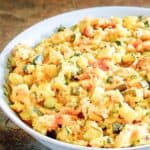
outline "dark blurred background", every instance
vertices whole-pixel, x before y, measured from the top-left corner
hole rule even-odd
[[[112,5],[129,6],[135,6],[146,7],[150,8],[150,0],[0,0],[0,51],[2,51],[5,45],[17,34],[26,28],[43,19],[52,16],[65,12],[73,10],[78,9],[97,6],[108,6]],[[34,140],[11,122],[0,110],[0,150],[46,150],[48,149]]]

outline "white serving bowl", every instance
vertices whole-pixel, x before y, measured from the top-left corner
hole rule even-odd
[[[34,130],[28,126],[10,109],[7,98],[4,96],[3,85],[5,81],[5,78],[7,74],[7,60],[9,53],[10,55],[11,50],[15,45],[19,43],[26,44],[30,46],[34,46],[37,43],[42,39],[47,37],[55,31],[57,26],[58,27],[61,25],[69,27],[70,26],[76,23],[83,18],[87,16],[100,17],[105,17],[107,18],[111,16],[115,16],[119,17],[135,15],[138,16],[150,16],[150,9],[146,8],[132,7],[119,7],[113,6],[115,7],[99,7],[84,9],[79,10],[66,13],[49,18],[42,21],[25,30],[25,31],[21,33],[17,36],[11,41],[8,44],[1,53],[0,56],[0,107],[9,118],[18,126],[38,141],[48,147],[54,150],[111,150],[109,149],[114,150],[113,148],[93,148],[80,146],[66,143],[50,138],[39,133]],[[148,146],[141,146],[129,148],[117,148],[120,150],[150,150],[150,145],[146,145]]]

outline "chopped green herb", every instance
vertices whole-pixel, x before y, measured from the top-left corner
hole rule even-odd
[[[132,75],[128,78],[132,79],[136,79],[137,77],[137,75],[135,74]]]
[[[135,60],[137,57],[133,52],[131,55]]]
[[[112,143],[112,140],[109,136],[107,139],[107,143],[110,144]]]
[[[78,96],[79,95],[81,91],[81,87],[72,87],[71,92],[72,95]]]
[[[113,81],[113,77],[112,76],[108,76],[107,80],[106,81],[106,82],[111,84]]]
[[[72,34],[74,35],[71,35],[71,42],[74,42],[76,37],[76,34]]]
[[[39,54],[41,55],[38,55],[34,58],[32,63],[35,65],[40,64],[42,63],[43,59],[43,55]]]
[[[144,22],[145,27],[150,27],[150,24],[148,20]]]
[[[143,18],[143,16],[138,16],[138,20],[141,21]]]
[[[6,80],[6,83],[3,84],[3,93],[5,96],[8,104],[12,104],[14,103],[8,100],[10,95],[10,91],[11,91],[10,87],[7,83],[6,85],[7,82]]]
[[[23,71],[26,73],[28,73],[28,64],[25,64],[23,68]]]
[[[65,30],[67,28],[61,25],[57,28],[57,32],[60,32]]]
[[[67,132],[67,134],[71,134],[72,132],[70,128],[66,126],[65,127],[65,128]]]
[[[67,81],[65,81],[65,84],[68,85],[70,83]]]
[[[4,92],[4,94],[7,98],[9,96],[8,89],[8,87],[5,83],[3,86]]]
[[[116,122],[112,124],[113,133],[118,133],[116,134],[121,133],[119,132],[123,129],[123,125],[120,123]]]
[[[82,54],[80,53],[74,53],[74,56],[80,56]]]
[[[120,103],[118,103],[118,107],[121,108],[122,106],[122,104]]]
[[[146,114],[145,115],[150,117],[150,111],[146,112]]]
[[[74,55],[73,54],[70,58],[77,56],[80,56],[81,54],[82,53],[75,52]]]
[[[9,70],[9,72],[11,72],[13,68],[11,64],[11,57],[9,57],[7,61],[7,67]]]
[[[39,116],[43,115],[42,114],[42,113],[38,108],[34,107],[33,107],[32,111],[38,115]]]
[[[114,42],[119,46],[123,45],[122,44],[121,41],[118,40]]]
[[[73,25],[71,28],[73,31],[77,29],[78,26],[77,25]]]
[[[141,142],[139,141],[141,140],[137,139],[134,141],[133,142],[131,145],[132,147],[137,145],[137,144]]]

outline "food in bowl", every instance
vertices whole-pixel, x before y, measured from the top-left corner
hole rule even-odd
[[[8,97],[11,103],[10,106],[19,116],[23,121],[42,134],[66,142],[79,145],[94,147],[129,147],[150,144],[150,17],[137,16],[129,16],[122,18],[111,17],[110,19],[88,17],[82,20],[77,24],[69,28],[61,26],[58,31],[34,47],[29,47],[26,45],[19,44],[15,46],[9,59],[9,72],[6,84]]]

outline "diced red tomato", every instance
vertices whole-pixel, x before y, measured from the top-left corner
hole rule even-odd
[[[109,58],[100,58],[102,59],[98,60],[97,64],[99,68],[103,70],[103,71],[107,71],[111,68],[108,66],[108,62]]]
[[[138,39],[132,44],[134,48],[137,48],[141,43],[142,45],[142,40]]]
[[[89,84],[89,86],[87,88],[88,91],[90,91],[94,88],[93,84]]]
[[[59,125],[63,123],[63,118],[61,114],[57,114],[55,120],[56,124]]]
[[[111,21],[110,22],[106,22],[102,24],[99,24],[99,22],[95,22],[93,23],[93,27],[94,29],[103,28],[101,29],[110,28],[115,28],[116,27],[116,23]]]
[[[90,75],[88,74],[81,74],[79,77],[80,80],[83,80],[90,79]]]
[[[53,120],[50,121],[52,122],[50,122],[48,131],[56,130],[57,129],[59,125],[63,124],[63,118],[61,114],[57,114]]]
[[[106,23],[99,26],[104,29],[107,28],[115,28],[116,26],[117,25],[113,22],[108,22],[110,23]]]
[[[83,28],[82,34],[86,36],[87,37],[92,37],[93,35],[93,31],[92,27],[89,27],[87,26]]]
[[[68,108],[64,108],[61,112],[65,114],[71,115],[75,115],[75,116],[79,114],[80,112],[79,111],[72,108],[66,107]]]

